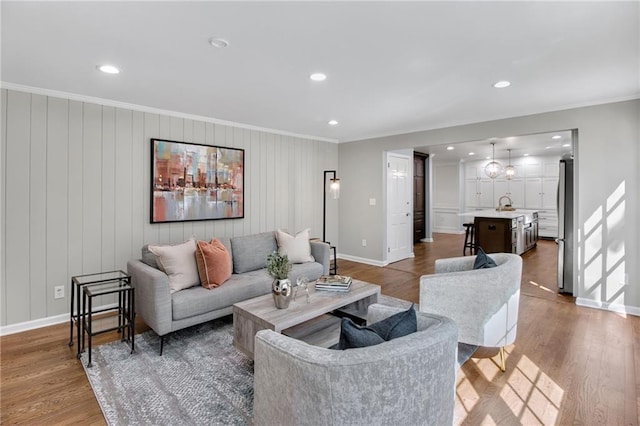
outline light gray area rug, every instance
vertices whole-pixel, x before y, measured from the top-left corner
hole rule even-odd
[[[153,330],[137,335],[135,341],[136,351],[131,355],[129,346],[123,342],[114,342],[96,347],[92,352],[92,368],[86,368],[86,352],[82,358],[83,365],[106,421],[110,425],[251,425],[253,398],[253,362],[232,347],[232,316],[176,332],[165,338],[164,353],[159,357],[159,338]]]
[[[136,351],[131,355],[129,345],[118,341],[96,347],[92,352],[93,367],[87,369],[87,353],[82,354],[82,363],[106,421],[110,425],[251,425],[253,402],[253,362],[232,347],[233,334],[232,316],[227,317],[173,333],[165,338],[163,355],[159,356],[159,338],[155,332],[150,331],[137,335],[135,341]],[[408,309],[412,303],[382,295],[379,303]]]

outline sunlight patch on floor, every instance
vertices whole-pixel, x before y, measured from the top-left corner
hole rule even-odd
[[[542,290],[553,293],[555,293],[555,291],[548,288],[544,286],[533,281],[529,281],[529,285],[530,284],[539,288]]]
[[[484,426],[490,426],[497,425],[497,424],[490,414],[486,414],[488,415],[483,419],[481,424]]]
[[[559,408],[565,391],[559,386],[546,374],[542,371],[527,357],[523,356],[509,377],[507,385],[501,391],[500,395],[516,417],[524,424],[554,424],[559,416]]]
[[[466,378],[463,373],[462,378],[456,387],[456,398],[461,405],[467,413],[470,412],[480,399],[479,394],[475,390],[467,378]],[[464,394],[464,397],[459,396]]]

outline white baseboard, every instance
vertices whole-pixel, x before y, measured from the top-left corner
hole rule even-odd
[[[373,266],[383,267],[389,264],[388,263],[388,262],[381,261],[354,256],[341,254],[338,254],[338,259],[343,259],[351,261],[365,264]]]
[[[0,327],[0,336],[8,335],[40,328],[67,322],[68,323],[70,319],[70,314],[68,313],[53,316],[29,321],[4,326]],[[95,307],[95,311],[105,309],[109,309],[117,307],[117,302],[99,307]]]
[[[434,242],[433,238],[424,238],[419,241],[421,242],[428,243],[432,243]]]
[[[583,298],[577,297],[575,303],[579,306],[598,309],[605,310],[618,313],[627,314],[636,316],[640,316],[640,308],[638,307],[619,304],[614,304],[606,302],[592,300],[592,299]]]

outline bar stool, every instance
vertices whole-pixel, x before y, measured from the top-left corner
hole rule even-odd
[[[464,223],[463,225],[465,228],[465,239],[463,249],[463,256],[465,256],[468,248],[471,255],[475,254],[475,243],[474,239],[475,235],[475,228],[474,223]]]

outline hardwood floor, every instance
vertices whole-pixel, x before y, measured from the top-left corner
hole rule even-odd
[[[555,242],[541,241],[536,249],[523,255],[524,265],[517,341],[507,349],[507,371],[502,373],[492,358],[473,358],[462,367],[456,379],[456,424],[578,424],[639,425],[640,407],[640,318],[575,306],[573,298],[555,293]],[[104,419],[82,368],[75,356],[75,348],[68,348],[68,324],[61,324],[0,338],[0,424],[89,424],[104,425]],[[434,259],[461,255],[462,239],[460,235],[434,234],[434,242],[415,245],[415,257],[381,268],[340,260],[338,272],[381,285],[383,294],[418,302],[418,282],[420,275],[433,273]],[[118,339],[116,332],[96,336],[95,341],[99,344]],[[138,322],[136,331],[141,332],[148,328]]]

